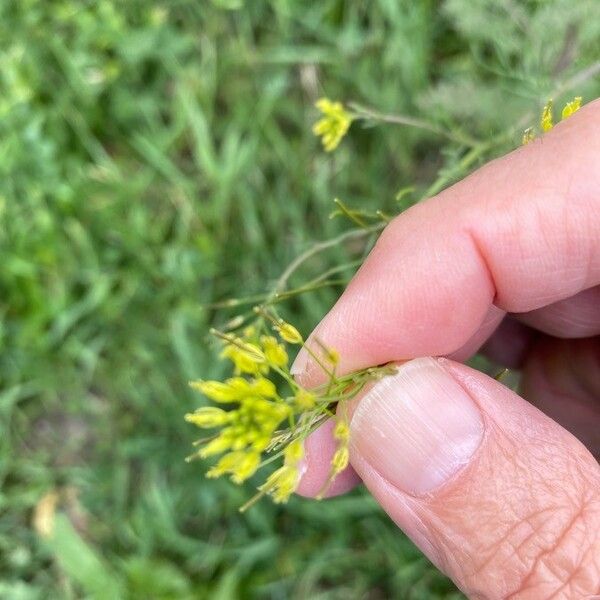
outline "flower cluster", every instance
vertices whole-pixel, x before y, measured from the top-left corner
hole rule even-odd
[[[544,133],[549,131],[554,127],[553,108],[553,101],[549,100],[543,108],[540,118],[540,130]],[[561,112],[561,120],[564,120],[576,112],[581,107],[582,97],[576,97],[571,101],[566,103]],[[522,143],[524,145],[534,140],[535,138],[535,132],[533,127],[529,127],[523,132]]]
[[[326,98],[321,98],[315,104],[316,108],[323,114],[322,118],[315,123],[313,127],[313,134],[320,136],[323,147],[327,152],[333,151],[339,144],[348,131],[353,119],[353,115],[346,110],[341,102],[336,101],[334,102]]]
[[[220,457],[206,474],[209,479],[226,475],[236,484],[241,484],[256,473],[259,468],[279,458],[283,458],[283,464],[258,487],[258,493],[241,509],[246,509],[262,496],[269,495],[277,503],[286,502],[296,489],[300,478],[299,466],[304,454],[303,445],[307,436],[326,419],[332,417],[338,419],[333,432],[339,446],[332,459],[329,478],[321,493],[322,497],[332,480],[348,466],[349,429],[343,403],[355,396],[369,380],[391,372],[392,367],[379,367],[344,376],[336,376],[336,370],[339,359],[337,353],[316,341],[316,350],[306,344],[296,328],[265,309],[257,308],[256,322],[238,334],[213,331],[223,344],[221,357],[231,363],[233,375],[223,381],[193,381],[190,385],[213,403],[185,416],[186,420],[202,429],[215,429],[218,433],[195,442],[199,449],[187,459]],[[294,380],[289,369],[289,346],[303,346],[312,358],[324,371],[326,383],[313,389],[305,389]]]

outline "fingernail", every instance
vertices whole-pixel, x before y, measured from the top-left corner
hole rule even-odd
[[[302,347],[299,351],[296,357],[291,366],[290,371],[291,375],[295,377],[302,376],[306,369],[309,356],[306,350]]]
[[[444,484],[468,463],[481,442],[484,428],[481,413],[471,398],[434,358],[421,358],[402,364],[395,375],[386,377],[379,381],[358,404],[351,421],[351,450],[354,455],[358,455],[390,483],[406,493],[417,496],[429,493]]]

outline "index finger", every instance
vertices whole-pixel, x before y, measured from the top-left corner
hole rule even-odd
[[[600,100],[594,101],[536,141],[490,163],[437,196],[415,206],[400,215],[385,230],[369,256],[334,307],[316,328],[307,343],[316,338],[338,351],[341,357],[340,370],[347,372],[378,364],[422,356],[439,356],[454,353],[472,338],[494,308],[513,313],[527,312],[562,300],[600,283]],[[306,384],[319,378],[318,369],[305,352],[301,352],[292,370]]]

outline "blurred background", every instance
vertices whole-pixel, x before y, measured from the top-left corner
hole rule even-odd
[[[397,192],[409,185],[423,191],[442,173],[444,186],[460,175],[465,150],[424,130],[390,125],[354,126],[335,153],[325,154],[311,131],[318,97],[355,101],[383,112],[413,116],[488,141],[515,127],[495,154],[519,145],[521,127],[535,123],[541,106],[552,93],[558,102],[581,94],[586,102],[599,94],[600,6],[596,1],[378,0],[366,1],[216,0],[2,0],[0,12],[0,598],[254,599],[455,598],[462,597],[393,526],[362,490],[322,503],[295,498],[281,508],[264,501],[242,516],[236,511],[254,490],[204,478],[205,463],[183,463],[197,434],[182,416],[203,401],[187,387],[188,379],[223,375],[207,338],[208,327],[231,316],[204,306],[215,301],[264,291],[299,252],[350,227],[346,221],[328,218],[336,196],[355,207],[398,212]],[[307,334],[341,291],[333,287],[291,302],[287,315]],[[338,248],[311,267],[316,273],[345,259],[350,249]],[[469,168],[489,157],[483,153]]]

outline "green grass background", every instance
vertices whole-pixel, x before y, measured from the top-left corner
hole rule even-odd
[[[600,14],[598,2],[420,1],[164,0],[2,0],[0,14],[0,598],[172,598],[251,599],[458,598],[459,594],[392,525],[363,490],[321,504],[296,498],[282,508],[263,502],[243,516],[236,509],[253,491],[202,478],[206,465],[183,463],[196,433],[181,417],[202,401],[187,388],[188,379],[223,374],[205,335],[209,326],[232,316],[201,308],[206,303],[263,291],[298,252],[349,227],[345,222],[327,219],[336,195],[353,206],[398,211],[394,195],[407,184],[422,189],[441,171],[450,183],[460,173],[462,151],[423,131],[390,126],[355,126],[334,155],[325,155],[309,130],[317,115],[312,103],[322,95],[427,119],[450,130],[460,129],[485,141],[539,107],[556,85],[599,60]],[[52,540],[42,540],[31,525],[35,506],[47,491],[71,489],[71,500],[62,499]],[[291,302],[287,314],[307,333],[340,292],[334,288]],[[315,273],[344,259],[347,251],[339,249],[310,266]],[[597,76],[574,90],[589,100],[600,92]]]

